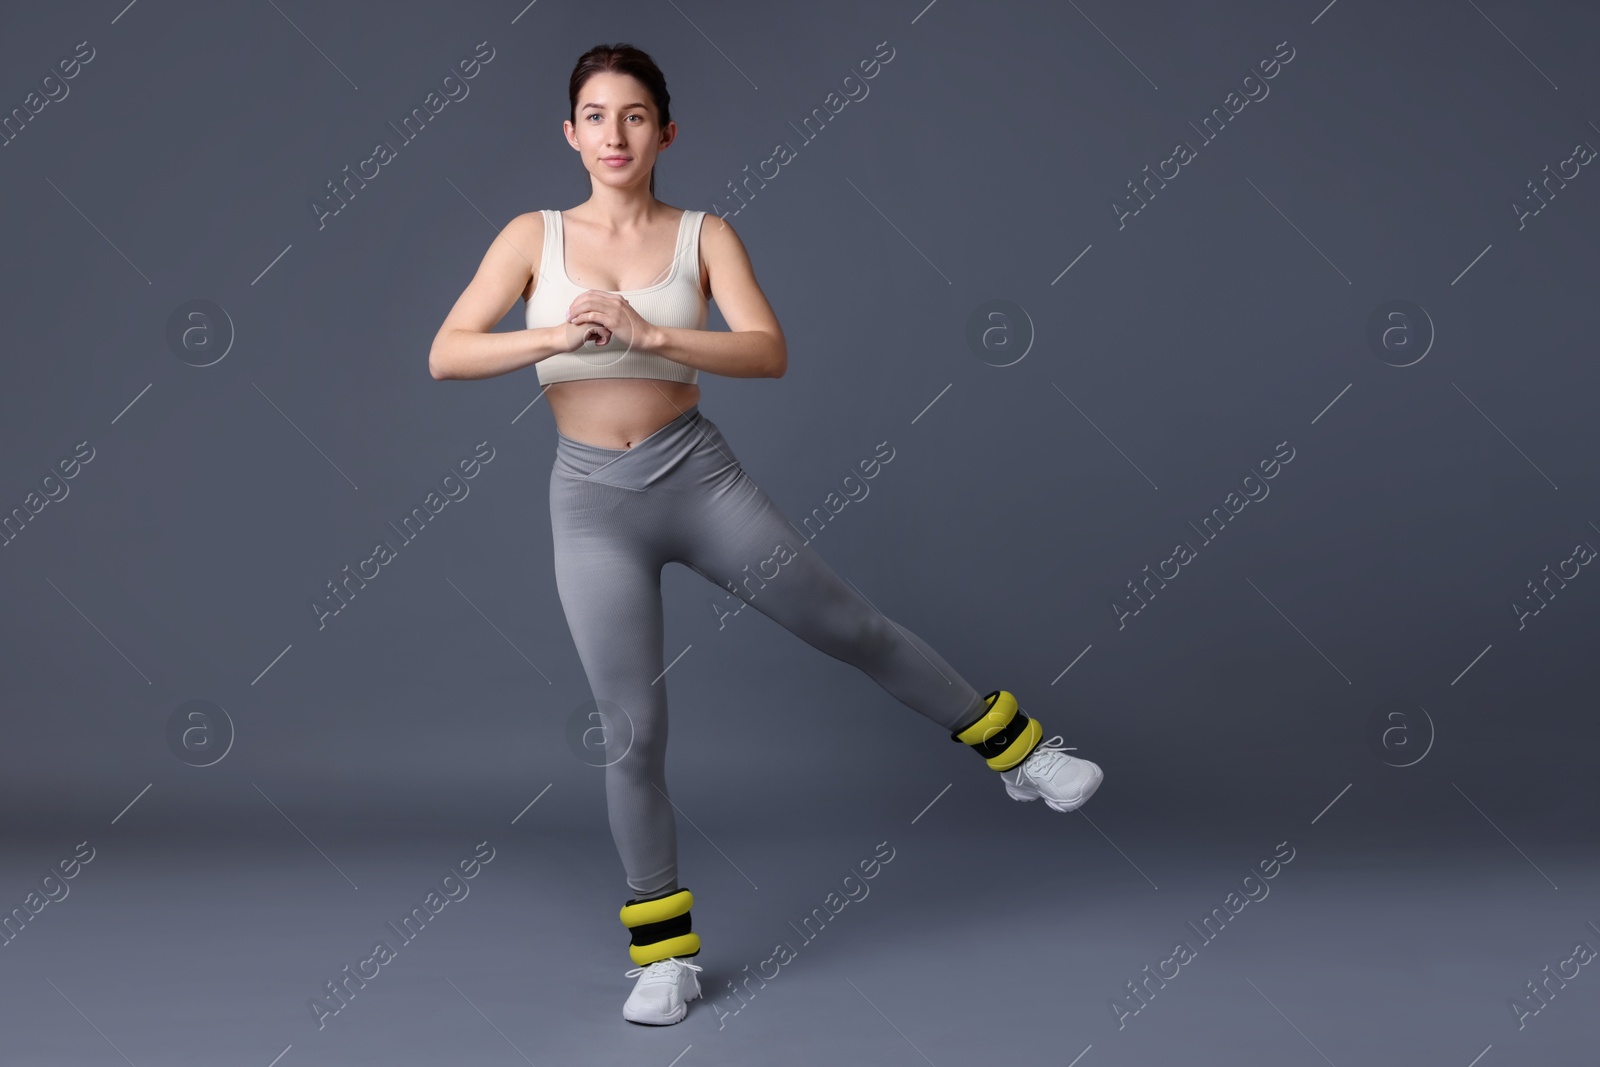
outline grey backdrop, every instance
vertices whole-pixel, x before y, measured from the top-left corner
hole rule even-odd
[[[997,1028],[1053,1062],[1519,1062],[1594,1050],[1597,978],[1576,978],[1534,1018],[1507,1003],[1595,929],[1597,590],[1595,283],[1598,12],[1578,3],[1081,5],[845,4],[176,5],[143,3],[6,12],[0,160],[8,377],[0,398],[3,509],[5,911],[84,840],[96,854],[4,949],[7,1063],[212,1062],[662,1062],[752,1062],[976,1062]],[[656,192],[667,203],[728,216],[789,338],[784,379],[702,379],[702,407],[794,523],[824,508],[817,549],[881,609],[938,648],[981,691],[1003,687],[1108,776],[1081,816],[1013,805],[969,754],[872,683],[752,611],[718,620],[719,591],[682,566],[663,574],[681,865],[707,945],[706,999],[672,1032],[623,1025],[622,876],[606,827],[601,776],[568,742],[589,693],[554,589],[546,492],[555,436],[532,369],[476,382],[431,380],[428,344],[499,227],[521,212],[582,202],[588,179],[560,135],[571,63],[601,40],[643,46],[666,70],[680,139],[659,160]],[[1253,922],[1254,986],[1189,978],[1136,1025],[1113,1006],[1128,980],[1283,840],[1307,896]],[[852,966],[884,969],[853,993],[820,962],[736,1026],[711,1012],[710,997],[885,839],[900,902],[849,917]],[[479,840],[495,847],[480,905],[319,1029],[306,1000]],[[397,556],[321,626],[310,604],[382,538]],[[334,214],[312,209],[381,139],[395,155]],[[442,488],[467,488],[407,544],[388,527]],[[432,92],[451,100],[408,142],[393,128]],[[846,478],[885,441],[895,455],[870,482]],[[494,456],[470,480],[445,479],[483,441]],[[505,965],[476,995],[442,976]],[[1197,530],[1212,511],[1236,512],[1210,541]]]

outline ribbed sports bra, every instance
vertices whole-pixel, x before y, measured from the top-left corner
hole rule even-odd
[[[662,326],[703,329],[708,318],[708,303],[700,288],[699,237],[704,211],[686,210],[682,214],[672,262],[664,281],[642,289],[611,292],[624,297],[647,322]],[[552,355],[534,364],[540,384],[591,378],[650,378],[695,384],[699,370],[656,354],[629,347],[614,337],[604,346],[589,340],[575,352]],[[573,300],[587,289],[574,284],[566,274],[561,211],[541,208],[545,236],[537,283],[526,305],[526,323],[529,328],[549,327],[563,322]]]

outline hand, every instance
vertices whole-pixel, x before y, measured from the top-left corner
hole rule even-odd
[[[562,337],[565,347],[560,350],[566,353],[576,352],[592,339],[598,346],[608,344],[611,334],[605,326],[594,323],[586,323],[580,324],[567,321],[561,324],[563,331]]]
[[[603,330],[606,338],[615,338],[630,349],[646,347],[652,326],[622,296],[604,290],[587,290],[575,299],[569,309],[567,323]],[[599,344],[608,343],[602,339]]]

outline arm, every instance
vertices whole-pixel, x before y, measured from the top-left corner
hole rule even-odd
[[[428,360],[429,372],[434,379],[479,379],[508,373],[560,352],[572,351],[592,334],[603,344],[608,335],[600,326],[577,327],[567,322],[544,328],[489,332],[516,302],[534,272],[532,265],[541,255],[543,237],[540,217],[533,212],[515,218],[494,238],[475,275],[444,320],[431,345]]]
[[[710,373],[734,377],[782,377],[787,369],[786,341],[776,317],[757,282],[746,249],[728,221],[712,215],[703,220],[699,245],[710,275],[712,295],[729,327],[727,332],[655,325],[623,310],[624,300],[610,293],[591,291],[576,298],[569,316],[574,323],[603,325],[627,343],[629,330],[636,331],[638,348]]]

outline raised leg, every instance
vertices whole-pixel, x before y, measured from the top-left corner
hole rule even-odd
[[[724,479],[697,518],[696,528],[681,561],[720,587],[736,595],[814,647],[861,670],[901,702],[949,731],[971,724],[983,711],[983,698],[942,656],[912,631],[888,618],[831,568],[741,467],[733,466],[719,476]]]

